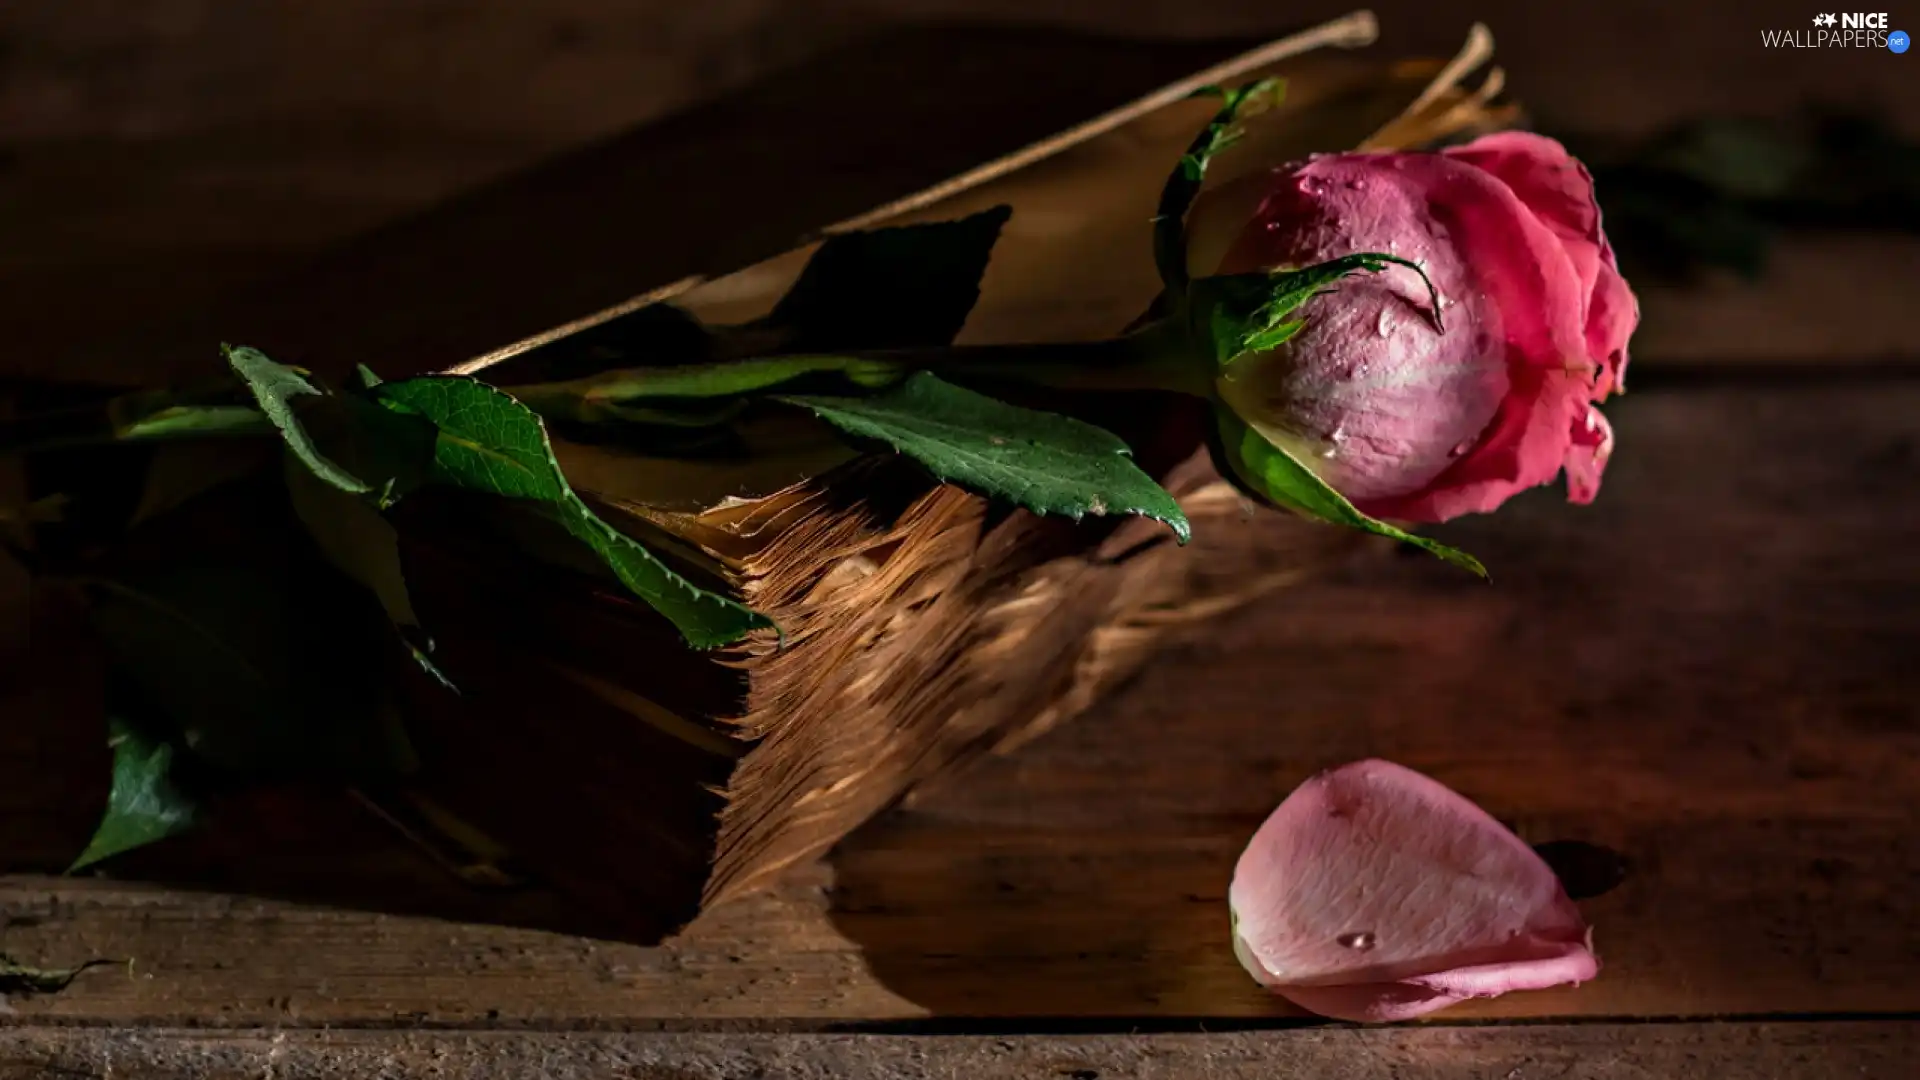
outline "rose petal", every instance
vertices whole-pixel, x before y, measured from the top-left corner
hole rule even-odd
[[[1582,411],[1571,429],[1571,439],[1564,462],[1569,501],[1584,505],[1592,502],[1598,493],[1602,473],[1613,448],[1613,434],[1610,424],[1598,409],[1588,404]]]
[[[1605,246],[1591,173],[1556,140],[1528,132],[1503,132],[1484,136],[1464,145],[1441,151],[1445,156],[1474,165],[1505,183],[1540,219],[1565,241],[1578,241],[1597,250]]]
[[[1346,1020],[1404,1020],[1463,999],[1584,981],[1598,972],[1586,925],[1550,869],[1523,841],[1464,798],[1425,776],[1389,762],[1370,759],[1324,773],[1298,787],[1260,828],[1238,863],[1230,892],[1237,955],[1257,980],[1313,1012]]]
[[[1622,387],[1629,338],[1638,321],[1638,302],[1617,267],[1615,256],[1605,234],[1592,174],[1556,140],[1525,132],[1505,132],[1485,136],[1442,153],[1474,165],[1503,180],[1528,207],[1561,238],[1575,264],[1580,267],[1585,297],[1585,335],[1590,358],[1600,365],[1597,399]]]
[[[1568,433],[1587,411],[1591,388],[1582,373],[1529,369],[1516,372],[1513,386],[1478,445],[1424,489],[1407,496],[1384,499],[1353,500],[1359,509],[1377,518],[1422,523],[1447,521],[1465,514],[1490,512],[1519,492],[1551,482],[1559,474],[1569,456]]]
[[[1640,318],[1637,299],[1626,281],[1617,271],[1606,270],[1599,276],[1589,303],[1587,341],[1590,354],[1602,364],[1602,376],[1595,388],[1595,400],[1603,400],[1609,393],[1625,391],[1624,374],[1629,361],[1628,344]],[[1610,248],[1606,257],[1611,261]]]

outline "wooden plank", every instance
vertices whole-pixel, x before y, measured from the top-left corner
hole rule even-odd
[[[1631,868],[1623,886],[1586,904],[1607,969],[1591,985],[1465,1007],[1454,1016],[1660,1016],[1920,1012],[1920,933],[1909,902],[1920,875],[1912,808],[1920,798],[1920,627],[1920,510],[1911,499],[1920,381],[1886,377],[1645,387],[1612,408],[1621,444],[1598,504],[1574,509],[1547,490],[1443,531],[1494,568],[1491,588],[1427,559],[1393,559],[1299,590],[1222,623],[1211,641],[1171,656],[1089,717],[924,794],[850,838],[829,861],[770,893],[721,908],[660,949],[433,919],[435,891],[391,849],[366,850],[331,818],[287,834],[260,823],[165,878],[230,891],[310,895],[402,915],[95,881],[16,877],[0,883],[0,949],[51,966],[100,955],[133,958],[135,975],[96,970],[63,994],[14,1002],[27,1021],[232,1025],[824,1023],[931,1017],[1275,1017],[1288,1012],[1240,973],[1226,945],[1225,883],[1243,841],[1289,787],[1321,766],[1377,754],[1423,769],[1474,798],[1533,841],[1576,838],[1622,852]],[[60,770],[11,752],[0,801],[32,779],[34,815],[7,820],[8,842],[54,854],[53,822],[72,827],[98,795],[97,752]],[[467,894],[446,916],[552,926],[550,912],[505,910]],[[620,859],[620,836],[590,820],[608,860]]]
[[[296,1031],[95,1031],[28,1027],[0,1030],[0,1080],[25,1080],[53,1075],[114,1077],[129,1080],[302,1080],[327,1076],[542,1078],[644,1077],[653,1080],[809,1080],[907,1080],[1009,1076],[1085,1080],[1149,1077],[1165,1080],[1356,1080],[1387,1075],[1406,1080],[1506,1080],[1688,1077],[1709,1069],[1718,1080],[1842,1080],[1895,1080],[1906,1075],[1920,1043],[1920,1026],[1910,1022],[1810,1023],[1772,1022],[1755,1024],[1551,1025],[1510,1028],[1433,1026],[1377,1029],[1336,1028],[1211,1034],[976,1036],[775,1035]]]

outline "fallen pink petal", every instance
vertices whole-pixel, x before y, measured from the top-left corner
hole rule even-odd
[[[1229,894],[1236,956],[1257,981],[1298,1006],[1329,1018],[1369,1022],[1403,1021],[1470,999],[1585,982],[1600,970],[1589,928],[1553,872],[1526,843],[1467,799],[1427,776],[1391,762],[1367,759],[1322,773],[1300,785],[1259,828],[1237,865]]]

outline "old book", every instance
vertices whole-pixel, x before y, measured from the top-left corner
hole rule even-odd
[[[784,632],[712,654],[686,650],[670,626],[587,566],[526,557],[539,538],[503,535],[450,498],[400,504],[408,585],[459,696],[404,666],[423,771],[410,790],[366,793],[384,815],[481,881],[509,878],[519,867],[563,888],[629,938],[660,935],[818,855],[879,811],[982,755],[1008,750],[1079,713],[1163,646],[1220,614],[1373,546],[1348,533],[1253,509],[1214,474],[1202,443],[1202,414],[1155,401],[1114,400],[1100,416],[1183,504],[1196,538],[1185,548],[1145,521],[1074,524],[1011,511],[930,479],[903,460],[855,456],[835,442],[770,431],[781,449],[745,471],[651,460],[597,446],[555,443],[568,477],[608,520],[667,552],[683,571],[768,613]],[[1189,99],[1197,88],[1278,73],[1288,81],[1285,103],[1259,120],[1224,170],[1336,148],[1414,146],[1506,122],[1488,36],[1478,28],[1454,61],[1390,61],[1348,51],[1372,42],[1372,17],[1359,14],[1247,52],[958,177],[818,231],[952,218],[1003,203],[1013,208],[962,341],[1070,341],[1108,337],[1140,315],[1158,292],[1145,228],[1165,175],[1212,107]],[[390,375],[513,318],[502,310],[550,311],[606,286],[567,282],[483,301],[443,287],[441,307],[369,304],[349,327],[324,316],[332,306],[368,301],[384,275],[459,261],[465,220],[482,232],[506,204],[526,208],[593,185],[590,160],[555,182],[522,184],[508,204],[486,197],[348,253],[330,288],[283,287],[230,332],[325,373],[364,358]],[[731,323],[765,313],[811,254],[808,244],[718,277],[633,282],[637,296],[463,361],[421,364],[509,383],[551,349],[606,333],[644,305],[668,299],[704,318]]]

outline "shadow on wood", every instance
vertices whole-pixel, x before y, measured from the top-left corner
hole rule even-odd
[[[1611,408],[1622,448],[1593,507],[1570,507],[1549,490],[1439,531],[1492,568],[1491,588],[1420,556],[1305,585],[1217,625],[1205,641],[1163,656],[1124,692],[1018,754],[942,783],[853,835],[833,853],[832,919],[887,987],[934,1017],[1275,1016],[1287,1009],[1258,992],[1229,950],[1226,892],[1239,851],[1263,818],[1297,782],[1323,767],[1377,755],[1423,770],[1474,799],[1533,843],[1578,839],[1623,853],[1634,871],[1619,888],[1584,903],[1606,968],[1595,983],[1456,1010],[1462,1015],[1668,1014],[1909,1007],[1898,969],[1920,957],[1920,938],[1898,913],[1902,886],[1920,867],[1909,802],[1920,776],[1916,624],[1920,529],[1910,498],[1915,384],[1889,379],[1852,385],[1694,386],[1635,393]]]

